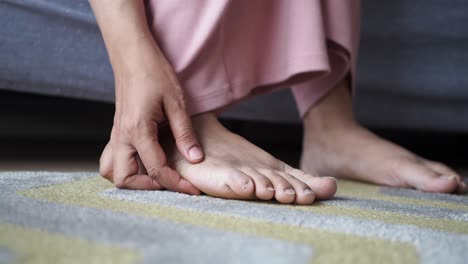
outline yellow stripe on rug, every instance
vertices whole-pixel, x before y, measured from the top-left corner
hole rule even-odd
[[[416,205],[436,207],[445,208],[468,211],[468,204],[455,203],[444,201],[432,201],[413,198],[408,197],[392,196],[380,193],[379,192],[379,186],[366,183],[359,182],[346,180],[337,180],[338,187],[337,195],[358,198],[378,200],[382,201],[386,201]]]
[[[379,238],[358,236],[354,235],[302,227],[291,225],[275,223],[220,214],[203,212],[153,204],[147,204],[118,200],[98,195],[101,192],[114,186],[98,177],[73,182],[32,189],[18,193],[31,198],[46,200],[63,204],[111,210],[143,216],[164,219],[174,222],[206,227],[249,235],[253,235],[306,244],[314,249],[315,254],[311,262],[320,263],[419,263],[419,256],[413,244],[386,240]]]

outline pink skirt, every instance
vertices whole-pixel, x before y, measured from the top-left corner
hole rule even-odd
[[[341,80],[349,74],[351,78],[351,86],[354,87],[356,57],[359,36],[360,0],[160,0],[148,0],[147,7],[149,24],[157,43],[173,67],[184,90],[189,110],[193,114],[218,110],[255,94],[270,91],[278,86],[291,87],[301,116]],[[298,81],[294,76],[306,76]]]

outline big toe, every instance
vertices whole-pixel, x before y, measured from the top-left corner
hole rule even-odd
[[[457,189],[459,184],[456,176],[441,173],[431,168],[423,163],[409,162],[403,166],[395,172],[402,181],[408,185],[412,187],[422,191],[431,192],[452,193]]]
[[[457,184],[456,192],[461,194],[466,193],[468,192],[468,187],[466,183],[464,181],[463,177],[451,168],[446,165],[442,163],[428,160],[424,160],[423,162],[430,168],[435,171],[442,175],[444,175],[448,177],[452,176],[456,178],[458,185]]]
[[[337,190],[337,186],[336,179],[332,177],[319,177],[316,175],[308,174],[301,170],[293,168],[287,168],[288,172],[295,177],[305,183],[314,191],[316,199],[322,200],[326,200],[332,198],[335,194]]]
[[[310,187],[316,194],[317,199],[322,200],[326,200],[330,199],[336,194],[337,190],[337,186],[336,179],[332,177],[318,177],[310,176],[310,178],[306,181],[307,183]]]

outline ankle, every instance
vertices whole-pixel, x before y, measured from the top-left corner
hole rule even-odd
[[[310,111],[303,119],[303,123],[304,135],[308,134],[313,133],[315,136],[320,133],[328,133],[332,131],[341,131],[352,128],[358,126],[358,125],[352,116],[329,113],[314,112]]]
[[[335,86],[330,93],[317,104],[311,107],[308,112],[304,115],[303,119],[304,129],[307,131],[327,131],[352,127],[357,125],[353,115],[352,103],[351,96],[349,92],[349,86],[345,79]]]

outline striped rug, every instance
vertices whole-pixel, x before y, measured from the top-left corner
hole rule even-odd
[[[239,201],[226,200],[202,196],[196,197],[164,191],[139,191],[119,190],[93,173],[23,172],[0,172],[0,263],[252,263],[468,263],[468,196],[423,193],[413,190],[383,187],[348,181],[338,181],[339,191],[335,199],[308,206],[281,205],[273,202]]]

